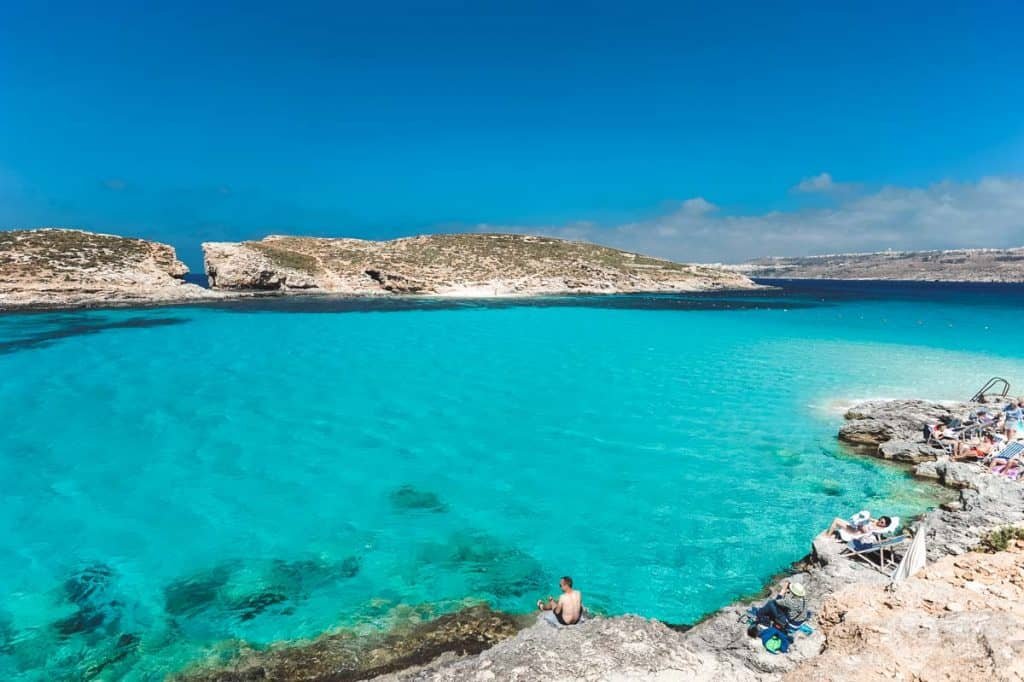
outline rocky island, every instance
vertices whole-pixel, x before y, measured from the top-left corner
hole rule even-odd
[[[1024,282],[1024,248],[1006,249],[967,249],[932,251],[894,251],[825,255],[801,257],[773,257],[756,259],[742,264],[726,267],[753,277],[766,278],[930,281],[971,282]]]
[[[176,302],[209,298],[217,295],[197,285],[185,283],[183,279],[188,270],[170,245],[145,240],[67,229],[48,229],[0,231],[0,308],[51,307],[55,308]]]
[[[402,294],[477,297],[579,293],[688,292],[721,289],[751,289],[757,286],[744,275],[709,266],[682,264],[588,243],[527,235],[466,233],[430,235],[383,241],[353,239],[270,236],[259,241],[202,244],[211,288],[222,291],[272,291],[282,293],[326,293],[356,295]]]
[[[48,228],[31,230],[0,231],[0,309],[170,304],[262,294],[409,295],[434,295],[473,298],[578,293],[685,292],[758,288],[747,276],[715,267],[682,264],[587,243],[515,234],[446,234],[377,241],[355,239],[270,236],[258,241],[202,244],[209,289],[183,281],[188,270],[170,245],[146,240],[68,229]]]

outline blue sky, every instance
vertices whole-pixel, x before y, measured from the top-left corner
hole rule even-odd
[[[686,260],[738,260],[757,255],[874,249],[1024,244],[1024,49],[1019,33],[1024,17],[1021,3],[827,3],[374,3],[220,3],[183,0],[173,3],[0,3],[0,228],[60,225],[156,238],[174,243],[192,268],[199,268],[198,242],[289,232],[382,238],[432,231],[503,229],[580,237]]]

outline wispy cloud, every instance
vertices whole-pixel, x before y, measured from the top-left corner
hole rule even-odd
[[[128,186],[127,182],[120,178],[109,178],[101,181],[101,185],[108,190],[118,192],[124,191]]]
[[[796,185],[793,189],[797,192],[807,193],[828,192],[836,188],[836,184],[833,179],[830,173],[824,172],[804,179]]]
[[[969,247],[1003,247],[1024,245],[1024,178],[992,177],[973,182],[941,182],[923,188],[887,186],[873,192],[838,196],[835,206],[749,215],[729,214],[702,197],[688,199],[670,211],[651,219],[608,226],[582,223],[560,226],[534,227],[480,225],[480,230],[528,232],[596,242],[678,260],[735,262],[768,255],[803,255],[857,251],[926,249]]]

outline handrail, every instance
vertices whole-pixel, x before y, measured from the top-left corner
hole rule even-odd
[[[1004,398],[1008,395],[1010,389],[1010,385],[1008,381],[1001,377],[991,377],[971,399],[971,402],[982,402],[988,395]],[[997,386],[1001,386],[1001,389],[996,389]]]

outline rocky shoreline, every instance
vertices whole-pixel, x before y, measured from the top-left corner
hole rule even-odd
[[[995,554],[972,552],[994,529],[1024,524],[1024,486],[970,464],[942,461],[920,441],[920,424],[943,415],[963,413],[978,405],[904,401],[871,401],[851,407],[838,437],[862,454],[914,466],[914,475],[952,489],[956,497],[911,524],[917,529],[926,524],[929,566],[919,575],[892,588],[887,577],[865,564],[838,557],[841,545],[823,534],[814,539],[810,554],[794,565],[788,577],[803,582],[807,590],[807,608],[815,614],[813,635],[799,636],[787,655],[772,655],[747,634],[740,620],[750,605],[763,603],[763,598],[732,603],[687,630],[636,616],[596,618],[576,627],[556,629],[535,620],[522,630],[522,621],[506,615],[475,633],[483,647],[466,647],[464,632],[451,636],[451,616],[423,626],[417,635],[432,645],[394,645],[393,658],[412,667],[380,662],[380,654],[340,657],[330,635],[308,644],[248,654],[227,665],[198,670],[182,678],[206,682],[260,679],[342,680],[375,678],[382,680],[727,680],[1024,679],[1019,633],[1024,626],[1024,546]],[[478,609],[464,611],[489,622],[493,612]],[[470,631],[479,626],[461,620]],[[403,655],[411,649],[423,655]]]

